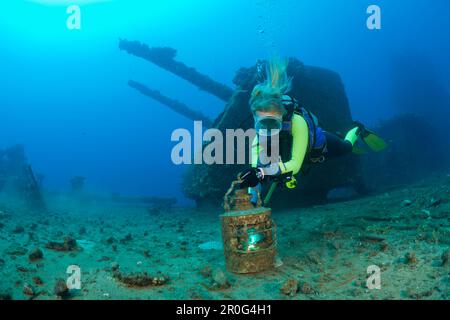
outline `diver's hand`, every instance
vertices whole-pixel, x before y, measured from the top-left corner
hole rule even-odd
[[[242,181],[241,183],[241,187],[244,188],[251,187],[255,187],[263,180],[264,176],[264,175],[261,169],[257,168],[249,168],[239,173],[238,178]]]

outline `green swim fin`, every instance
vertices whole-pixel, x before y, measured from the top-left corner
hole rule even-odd
[[[380,137],[375,133],[369,130],[359,123],[357,123],[358,126],[360,130],[359,134],[361,138],[372,151],[378,152],[383,150],[387,148],[387,143]]]
[[[360,146],[359,147],[356,143],[353,147],[352,151],[354,154],[361,155],[367,153],[365,149]]]

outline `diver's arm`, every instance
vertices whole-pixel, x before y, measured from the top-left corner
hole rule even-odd
[[[251,164],[252,168],[257,168],[258,164],[259,152],[260,150],[258,137],[256,134],[252,142],[251,155]],[[248,193],[252,195],[251,202],[254,204],[256,204],[258,200],[258,195],[261,191],[261,183],[260,183],[254,187],[249,187],[248,189]]]
[[[262,176],[263,180],[265,176],[276,176],[287,173],[292,172],[293,175],[297,174],[300,170],[302,166],[305,156],[307,149],[309,138],[309,132],[307,124],[303,117],[299,115],[294,115],[292,119],[292,136],[293,140],[292,143],[291,158],[289,161],[285,162],[280,161],[265,167],[261,167]]]
[[[261,192],[261,182],[264,178],[264,176],[277,176],[281,174],[290,173],[293,175],[297,174],[301,168],[306,154],[309,140],[309,132],[307,124],[303,117],[295,114],[292,119],[292,142],[291,159],[284,163],[281,161],[277,163],[274,163],[268,167],[258,168],[259,146],[257,135],[252,142],[252,168],[243,174],[248,176],[246,184],[249,186],[248,191],[252,196],[251,202],[256,204],[258,200],[258,192]],[[296,185],[295,178],[286,181],[286,187],[291,188],[295,188]]]
[[[281,162],[279,164],[282,173],[292,172],[295,176],[301,169],[306,153],[309,139],[309,132],[307,124],[303,117],[299,116],[301,115],[294,114],[292,121],[292,131],[293,141],[292,146],[291,159],[285,163]]]

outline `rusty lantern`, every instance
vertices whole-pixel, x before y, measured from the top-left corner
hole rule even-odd
[[[264,271],[274,267],[276,252],[276,227],[271,217],[271,209],[263,207],[259,198],[256,206],[251,203],[251,196],[243,189],[234,190],[235,182],[224,197],[224,205],[225,213],[221,215],[222,234],[224,246],[224,251],[227,269],[232,272],[237,273],[255,273]]]

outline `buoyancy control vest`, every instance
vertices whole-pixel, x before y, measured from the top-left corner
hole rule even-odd
[[[292,132],[292,119],[295,114],[300,115],[307,123],[309,137],[305,160],[310,163],[320,163],[325,160],[324,153],[326,150],[326,139],[323,131],[319,125],[319,122],[317,117],[307,109],[301,106],[296,99],[288,95],[283,95],[282,99],[283,105],[287,111],[283,119],[283,125],[280,134],[280,155],[283,162],[289,161],[292,157],[292,145],[293,141]]]

